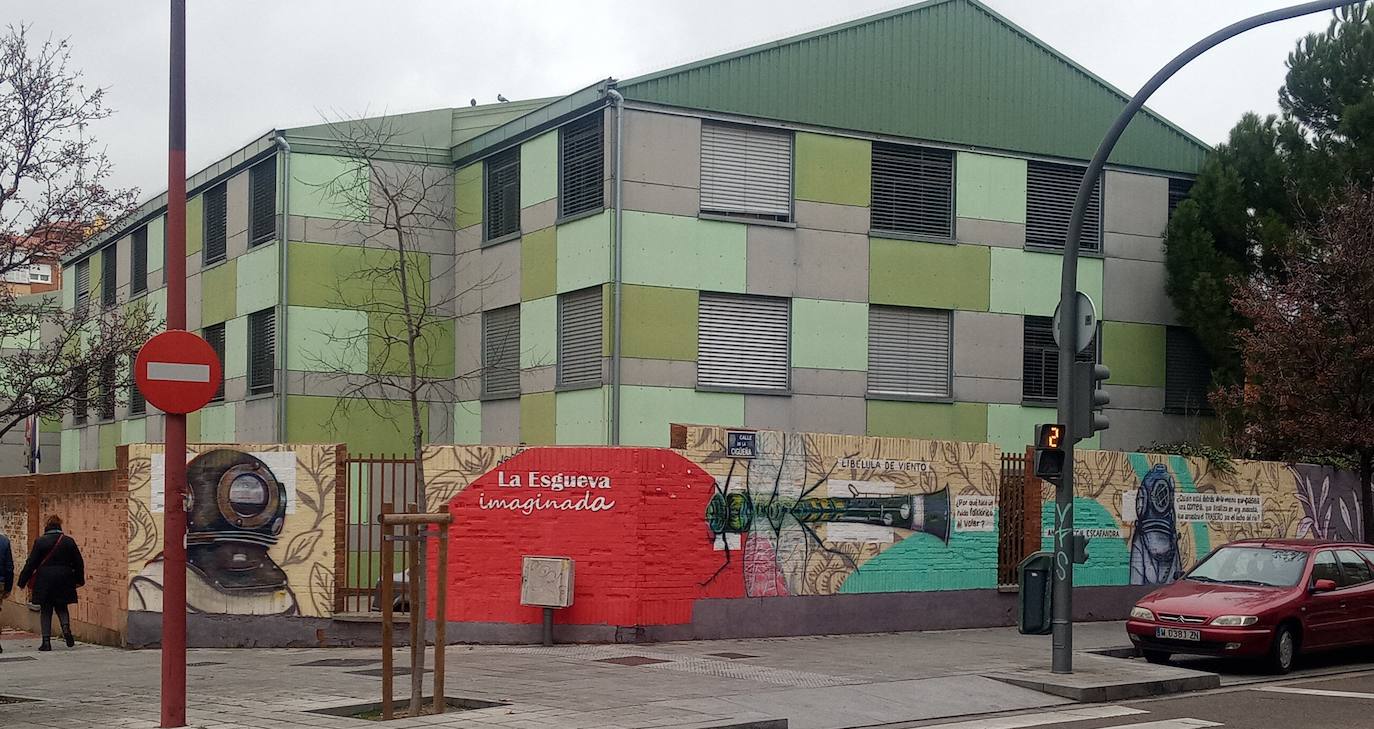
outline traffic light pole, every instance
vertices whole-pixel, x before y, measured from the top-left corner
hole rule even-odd
[[[1064,248],[1061,282],[1058,385],[1058,418],[1072,434],[1080,431],[1080,424],[1075,422],[1073,399],[1085,394],[1074,392],[1072,370],[1075,353],[1074,325],[1077,320],[1077,267],[1081,233],[1088,202],[1108,157],[1130,122],[1148,99],[1162,84],[1184,66],[1212,47],[1243,32],[1271,23],[1359,3],[1348,0],[1320,0],[1262,13],[1230,25],[1202,39],[1178,55],[1156,73],[1130,100],[1109,129],[1086,170],[1078,190]],[[1052,620],[1052,672],[1072,673],[1072,607],[1073,563],[1071,554],[1073,527],[1073,438],[1066,438],[1063,478],[1056,491]]]

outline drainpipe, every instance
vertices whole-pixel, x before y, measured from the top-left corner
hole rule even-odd
[[[614,237],[612,250],[613,262],[613,323],[611,362],[610,445],[620,445],[621,388],[622,276],[622,212],[622,176],[624,97],[614,87],[606,89],[606,95],[612,100],[615,116],[615,135],[613,163],[613,195]]]
[[[290,161],[291,149],[283,131],[277,130],[275,143],[282,156],[281,203],[278,245],[278,303],[276,316],[278,367],[277,413],[275,432],[275,442],[284,442],[286,438],[288,377],[287,346],[288,340],[288,308],[287,304],[288,276],[288,244]]]

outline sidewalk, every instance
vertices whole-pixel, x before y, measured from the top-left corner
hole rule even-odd
[[[624,645],[518,646],[448,646],[446,696],[504,702],[508,705],[384,723],[388,727],[442,726],[529,729],[612,727],[719,727],[786,718],[791,729],[835,729],[1069,704],[1067,700],[985,677],[1048,667],[1049,637],[1023,636],[1008,628],[956,631]],[[366,727],[364,721],[315,713],[311,710],[379,700],[381,678],[357,673],[381,668],[378,649],[244,649],[189,651],[189,725],[218,729],[269,727]],[[0,696],[33,698],[37,701],[0,705],[0,725],[10,729],[158,726],[159,651],[127,651],[84,645],[37,654],[33,638],[6,639],[0,659]],[[1119,646],[1126,642],[1121,622],[1076,625],[1076,646],[1081,652]],[[409,678],[397,676],[396,696],[408,696]],[[1084,664],[1116,660],[1082,654]],[[405,665],[409,653],[397,651],[398,665]]]

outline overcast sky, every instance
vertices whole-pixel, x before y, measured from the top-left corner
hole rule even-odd
[[[317,123],[325,116],[411,111],[494,101],[498,93],[512,99],[561,95],[609,76],[622,79],[910,4],[899,0],[804,1],[800,0],[369,0],[191,0],[188,4],[188,168],[192,173],[272,128]],[[116,170],[115,184],[141,187],[145,199],[166,189],[167,0],[0,0],[5,21],[31,24],[34,37],[69,37],[73,59],[90,84],[107,87],[115,115],[92,130],[107,146]],[[1121,89],[1133,92],[1163,63],[1187,45],[1230,22],[1260,11],[1292,4],[1282,0],[985,0],[992,8]],[[1286,56],[1300,35],[1326,27],[1330,16],[1324,13],[1255,30],[1208,53],[1164,86],[1150,106],[1208,143],[1220,142],[1243,111],[1274,112]]]

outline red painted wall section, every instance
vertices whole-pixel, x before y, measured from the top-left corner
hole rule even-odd
[[[556,621],[569,624],[630,626],[690,623],[693,601],[709,597],[742,597],[739,555],[732,550],[733,562],[722,576],[702,587],[725,562],[725,553],[716,549],[703,517],[716,481],[699,466],[672,450],[652,448],[545,448],[523,450],[481,476],[448,503],[454,521],[450,527],[449,621],[538,623],[542,611],[519,604],[522,556],[531,555],[571,557],[576,563],[573,607],[556,612]]]

